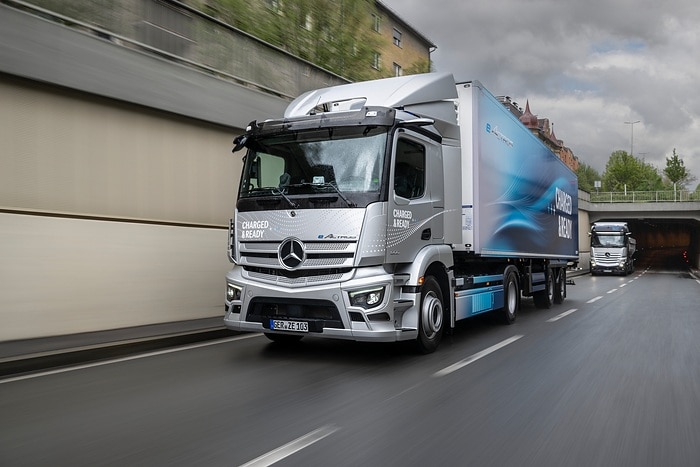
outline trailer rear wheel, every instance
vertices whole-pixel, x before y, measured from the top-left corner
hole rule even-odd
[[[534,303],[537,308],[547,309],[551,308],[553,302],[555,285],[554,284],[553,272],[551,269],[547,271],[545,283],[545,289],[534,293],[533,296]]]
[[[422,287],[421,298],[418,321],[418,336],[416,341],[419,351],[426,354],[434,352],[437,348],[442,337],[444,322],[444,310],[442,292],[435,278],[431,276],[427,276]]]
[[[520,294],[517,276],[517,270],[511,267],[504,272],[504,306],[502,310],[502,319],[507,324],[511,324],[516,320],[519,307],[519,300]]]
[[[554,293],[554,303],[559,304],[563,303],[566,297],[566,268],[559,268],[558,270]]]

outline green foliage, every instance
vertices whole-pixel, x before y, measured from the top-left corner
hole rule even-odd
[[[606,165],[606,169],[602,178],[603,191],[646,191],[663,189],[663,181],[656,168],[640,159],[633,156],[622,150],[617,150],[612,153]]]
[[[592,167],[582,162],[577,169],[576,173],[578,180],[579,189],[589,192],[589,193],[595,191],[595,186],[594,182],[601,179],[599,172]]]
[[[684,162],[677,154],[674,147],[672,158],[666,158],[666,167],[663,171],[666,176],[672,185],[675,184],[680,187],[684,187],[689,183],[695,180],[695,179],[685,167]]]
[[[380,49],[382,37],[373,31],[372,14],[377,12],[374,0],[296,0],[292,1],[238,0],[209,0],[207,4],[209,13],[241,30],[325,69],[354,81],[358,81],[380,77],[371,67],[374,52]],[[430,62],[415,63],[405,69],[408,74],[430,70]],[[385,75],[393,70],[386,70]]]

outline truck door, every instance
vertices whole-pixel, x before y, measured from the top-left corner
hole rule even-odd
[[[434,243],[441,243],[443,238],[443,217],[441,213],[444,207],[444,190],[442,180],[442,160],[440,146],[431,140],[410,131],[403,131],[395,138],[393,151],[394,157],[391,169],[388,224],[387,233],[387,262],[412,262],[418,251],[425,246]]]

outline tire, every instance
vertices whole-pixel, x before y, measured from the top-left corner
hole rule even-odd
[[[273,342],[280,344],[288,345],[299,342],[303,337],[302,335],[281,334],[269,333],[263,333],[267,338]]]
[[[553,301],[556,304],[561,304],[565,301],[566,297],[566,269],[560,268],[556,274],[557,278],[555,285]]]
[[[511,324],[516,320],[519,308],[520,300],[520,293],[517,270],[514,268],[509,268],[504,271],[504,305],[502,309],[501,316],[502,321],[506,324]]]
[[[434,352],[440,343],[445,325],[445,313],[443,302],[442,292],[436,279],[431,276],[427,276],[421,290],[421,298],[418,319],[418,336],[416,340],[417,347],[420,352],[426,354]]]
[[[534,303],[537,308],[544,309],[550,309],[553,302],[554,294],[554,283],[553,272],[551,269],[546,272],[545,289],[546,290],[535,292],[533,296]]]

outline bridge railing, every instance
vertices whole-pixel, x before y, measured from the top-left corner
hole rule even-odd
[[[694,191],[684,190],[667,190],[663,191],[638,191],[616,192],[594,192],[590,193],[590,202],[595,203],[644,203],[667,202],[695,202],[700,201],[700,193]]]

